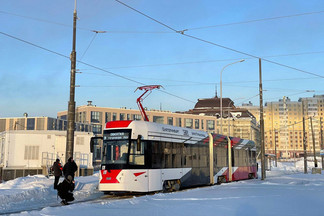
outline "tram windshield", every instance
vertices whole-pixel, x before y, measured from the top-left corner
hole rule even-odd
[[[102,163],[105,164],[126,164],[127,162],[128,155],[129,141],[129,132],[124,132],[118,131],[120,132],[108,132],[104,134],[103,141],[103,158]]]

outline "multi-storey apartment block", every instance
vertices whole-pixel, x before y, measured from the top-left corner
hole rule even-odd
[[[284,97],[278,101],[274,102],[267,102],[264,107],[264,117],[265,139],[265,148],[267,153],[277,153],[277,156],[287,158],[297,157],[304,154],[303,145],[304,140],[303,127],[303,116],[305,120],[305,131],[306,149],[308,154],[313,154],[315,145],[315,151],[317,155],[323,147],[323,141],[322,132],[323,126],[321,126],[321,122],[323,121],[324,95],[314,95],[313,97],[301,98],[297,101],[291,101],[288,97]],[[250,112],[259,113],[258,107],[254,106],[250,106],[244,105]]]

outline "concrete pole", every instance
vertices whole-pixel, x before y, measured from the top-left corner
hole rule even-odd
[[[307,142],[306,137],[305,125],[305,121],[304,104],[302,100],[302,107],[303,123],[303,142],[304,158],[304,174],[307,174],[307,157],[306,142]]]
[[[70,83],[70,99],[68,103],[68,123],[67,134],[66,153],[65,162],[67,162],[69,157],[73,157],[74,147],[74,140],[75,120],[75,82],[76,62],[76,50],[75,52],[76,46],[76,23],[77,17],[76,4],[76,0],[75,1],[75,6],[73,16],[73,41],[72,50],[70,58],[71,62]]]
[[[260,104],[260,131],[261,149],[261,167],[262,171],[261,180],[265,180],[266,176],[265,165],[265,151],[264,134],[264,127],[263,110],[263,97],[262,80],[262,73],[261,64],[261,60],[259,57],[259,80]]]
[[[314,167],[315,167],[319,166],[317,164],[316,154],[315,145],[315,139],[314,132],[313,128],[312,117],[310,117],[311,128],[312,134],[313,148],[314,162]]]
[[[320,137],[321,143],[320,147],[321,145],[321,150],[323,150],[324,149],[323,138],[322,122],[322,117],[320,117]],[[321,156],[322,166],[322,170],[324,170],[324,165],[323,167],[324,162],[324,158],[322,154]]]

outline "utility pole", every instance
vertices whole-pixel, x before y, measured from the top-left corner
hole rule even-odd
[[[286,153],[286,157],[288,157],[288,135],[289,135],[287,123],[288,121],[288,116],[287,107],[286,96],[283,97],[283,101],[284,117],[284,129],[285,145]]]
[[[321,150],[323,150],[324,149],[323,138],[322,122],[322,117],[320,117],[320,138],[321,142],[320,147],[321,145]],[[322,164],[322,170],[324,170],[324,165],[323,167],[324,162],[324,158],[322,154],[321,156]]]
[[[76,4],[76,0],[75,1],[75,6],[73,16],[73,38],[72,51],[70,57],[71,62],[70,81],[70,99],[68,103],[68,121],[67,136],[66,149],[66,153],[65,162],[67,162],[69,157],[73,157],[74,147],[74,140],[75,120],[75,88],[76,56],[76,50],[75,52],[76,46],[76,23],[77,17]]]
[[[306,143],[307,142],[306,138],[305,123],[304,108],[304,104],[302,100],[302,107],[303,123],[303,142],[304,158],[304,174],[307,174],[307,158]]]
[[[313,126],[312,121],[312,117],[310,117],[311,128],[312,134],[313,147],[314,161],[314,166],[317,167],[316,150],[315,152],[315,140]]]
[[[263,180],[266,178],[265,163],[265,152],[264,133],[264,128],[263,109],[263,96],[262,81],[262,77],[261,62],[261,58],[259,58],[259,83],[260,107],[260,132],[261,156],[261,168],[262,173],[261,180]]]
[[[275,132],[274,137],[275,135],[275,165],[277,168],[277,139],[276,130],[273,132]]]

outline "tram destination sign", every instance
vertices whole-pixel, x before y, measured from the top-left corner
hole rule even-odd
[[[129,138],[129,132],[113,132],[105,134],[104,135],[104,140],[124,140]]]

